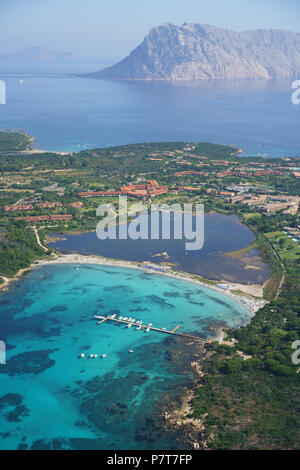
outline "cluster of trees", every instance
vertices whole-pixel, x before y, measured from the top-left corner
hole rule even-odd
[[[12,277],[21,269],[29,267],[32,262],[37,258],[45,255],[45,253],[38,244],[33,230],[25,227],[11,227],[9,231],[6,233],[5,238],[0,244],[0,276]]]
[[[21,151],[29,149],[31,144],[31,136],[25,133],[5,132],[0,132],[0,152]]]

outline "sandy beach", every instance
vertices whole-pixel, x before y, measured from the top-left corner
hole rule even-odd
[[[138,269],[153,275],[166,276],[181,280],[184,280],[202,286],[209,288],[234,299],[248,309],[251,317],[267,302],[263,298],[263,285],[248,285],[233,283],[222,281],[216,283],[217,285],[211,284],[211,280],[206,283],[203,278],[199,279],[194,275],[173,270],[169,268],[164,272],[159,272],[151,270],[141,263],[137,263],[128,261],[111,259],[99,256],[85,256],[75,253],[73,254],[59,255],[55,254],[51,259],[47,260],[43,259],[32,263],[30,267],[21,270],[12,278],[6,278],[2,276],[4,283],[0,284],[0,289],[6,291],[11,283],[17,281],[27,272],[37,267],[52,264],[73,264],[77,265],[84,264],[89,264],[120,267]],[[217,287],[219,284],[226,288]]]

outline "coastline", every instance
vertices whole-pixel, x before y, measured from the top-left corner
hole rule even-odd
[[[165,272],[150,271],[141,263],[114,259],[93,255],[86,256],[74,253],[64,255],[60,254],[56,254],[50,259],[43,259],[35,261],[27,268],[22,269],[12,278],[8,278],[1,276],[4,281],[0,286],[0,291],[7,291],[12,282],[19,281],[22,276],[36,267],[45,266],[51,264],[73,264],[77,265],[84,264],[89,264],[137,269],[155,275],[167,276],[172,278],[189,282],[211,289],[219,293],[227,296],[233,299],[245,307],[250,314],[251,319],[255,314],[266,302],[263,298],[263,286],[254,284],[248,285],[233,283],[225,281],[221,281],[215,284],[225,284],[228,288],[225,290],[219,287],[210,281],[190,274],[183,272],[169,269]]]
[[[180,430],[184,432],[186,441],[189,445],[189,449],[194,450],[210,450],[207,441],[204,436],[205,428],[205,422],[206,414],[199,418],[192,417],[193,410],[193,406],[192,402],[195,397],[195,389],[201,385],[201,380],[205,374],[202,369],[201,362],[208,358],[211,354],[211,352],[206,351],[204,346],[199,346],[199,344],[194,344],[194,347],[197,354],[197,359],[190,363],[190,367],[194,374],[193,387],[184,387],[184,388],[180,396],[180,403],[173,403],[170,411],[170,405],[162,407],[160,417],[164,423],[163,426],[167,432],[170,427],[176,430]]]

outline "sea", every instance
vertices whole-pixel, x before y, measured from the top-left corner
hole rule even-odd
[[[200,356],[186,339],[159,332],[138,330],[109,322],[99,325],[94,315],[109,315],[126,316],[160,328],[172,329],[179,326],[181,332],[214,339],[217,329],[226,326],[238,326],[248,323],[250,319],[249,311],[230,297],[199,285],[156,274],[148,274],[137,269],[91,265],[79,265],[63,264],[37,267],[21,280],[13,284],[8,293],[0,296],[0,333],[7,346],[6,365],[0,365],[0,449],[187,449],[190,445],[186,436],[172,426],[166,426],[164,411],[170,412],[179,401],[185,387],[191,388],[194,378],[190,363]],[[88,358],[93,353],[97,358]]]
[[[71,152],[98,147],[108,147],[117,145],[146,142],[179,141],[195,141],[234,145],[243,150],[244,155],[271,157],[300,156],[300,105],[292,104],[293,80],[258,80],[254,81],[224,80],[212,80],[199,82],[127,81],[112,81],[82,78],[82,74],[102,69],[106,65],[99,62],[81,62],[38,64],[18,64],[1,60],[0,65],[0,80],[6,81],[7,105],[0,105],[0,129],[23,129],[36,138],[36,149]]]

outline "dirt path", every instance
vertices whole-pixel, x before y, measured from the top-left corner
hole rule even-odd
[[[33,230],[36,236],[36,239],[38,244],[43,250],[47,252],[49,251],[48,248],[43,245],[42,244],[40,240],[40,239],[37,228],[36,227],[32,227]]]
[[[282,260],[280,256],[272,244],[268,239],[268,238],[264,236],[265,241],[266,240],[274,255],[280,264],[280,265],[282,269],[282,275],[276,294],[275,299],[279,299],[278,298],[281,292],[283,284],[284,284],[286,277],[286,269]]]

